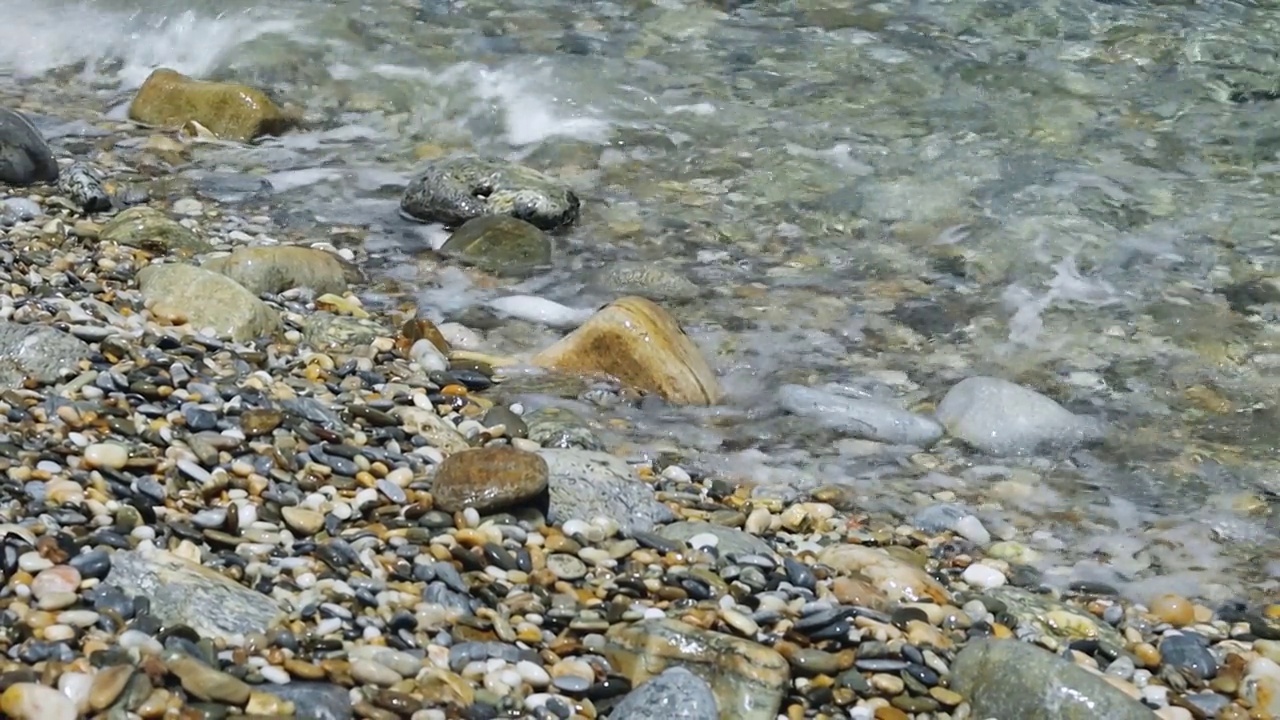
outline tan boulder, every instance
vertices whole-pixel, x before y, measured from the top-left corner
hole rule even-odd
[[[209,330],[217,337],[238,342],[273,334],[280,326],[280,319],[276,312],[234,280],[206,269],[186,264],[149,265],[137,272],[139,290],[155,318],[175,324],[190,324],[195,331]]]
[[[222,139],[246,142],[259,136],[279,134],[298,124],[298,117],[282,110],[261,90],[238,84],[196,80],[168,68],[159,68],[151,73],[129,106],[129,118],[145,124],[160,126],[180,126],[194,120]]]
[[[531,359],[534,365],[555,370],[584,374],[604,373],[634,387],[655,392],[671,403],[689,405],[712,405],[719,401],[722,392],[715,374],[692,341],[668,313],[650,300],[639,297],[624,297],[603,308],[577,329]]]
[[[330,293],[344,293],[347,289],[349,280],[359,280],[359,270],[337,255],[317,248],[287,245],[240,247],[228,255],[207,260],[202,266],[231,278],[255,294],[277,294],[293,288],[307,288],[319,295]]]

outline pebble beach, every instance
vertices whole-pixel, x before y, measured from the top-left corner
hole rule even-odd
[[[881,261],[838,266],[818,235],[850,232],[854,220],[762,220],[771,233],[746,240],[698,213],[770,193],[701,155],[686,178],[630,180],[622,169],[666,142],[624,125],[605,141],[579,134],[484,142],[397,116],[395,87],[342,88],[339,99],[261,64],[191,67],[185,55],[129,66],[136,80],[87,72],[101,57],[33,69],[0,52],[0,714],[13,720],[297,718],[301,720],[674,720],[1238,720],[1280,717],[1280,624],[1269,439],[1271,305],[1280,300],[1257,255],[1210,269],[1214,287],[1169,283],[1138,320],[1091,292],[1114,287],[1054,258],[1044,294],[994,282],[983,249],[964,244],[981,220],[951,208],[893,215],[887,187],[849,216],[888,227]],[[568,36],[514,12],[504,36],[535,54],[552,34],[561,53],[657,63],[654,37],[720,37],[763,22],[751,9],[710,5],[636,9],[654,35],[621,33],[630,55],[591,43],[627,14],[611,4]],[[358,137],[371,116],[396,119],[399,142],[375,150],[395,171],[368,172],[369,159],[305,154]],[[485,16],[485,7],[444,11],[430,2],[393,6],[425,34]],[[800,26],[892,37],[892,24],[810,8]],[[1009,336],[1068,338],[1094,311],[1105,316],[1050,359],[1044,347],[1009,358]],[[594,246],[637,247],[659,227],[671,235],[630,257],[592,254]],[[448,62],[483,63],[497,50],[459,42]],[[921,181],[907,205],[945,201]],[[787,212],[828,213],[802,197]],[[335,202],[327,182],[358,189]],[[1000,336],[1000,352],[978,340],[988,330]],[[898,271],[919,260],[931,273]]]

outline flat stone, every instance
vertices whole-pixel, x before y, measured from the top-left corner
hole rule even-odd
[[[950,687],[970,701],[975,718],[1018,718],[1022,720],[1155,720],[1156,714],[1101,678],[1047,651],[1020,641],[982,639],[973,641],[958,654],[951,666]]]
[[[589,281],[592,286],[605,291],[614,296],[636,295],[656,301],[685,302],[697,298],[703,290],[684,275],[674,270],[646,262],[615,262],[589,276]]]
[[[722,558],[731,554],[746,555],[762,555],[766,557],[777,557],[773,548],[761,538],[739,529],[701,521],[679,521],[658,528],[655,533],[664,538],[688,543],[691,538],[701,534],[710,534],[718,539],[717,550]]]
[[[167,68],[158,68],[148,77],[131,102],[128,112],[129,118],[143,124],[176,128],[194,120],[222,139],[246,142],[260,136],[279,134],[297,125],[298,118],[284,112],[261,90],[238,84],[200,81]]]
[[[652,531],[655,525],[671,521],[675,516],[670,508],[655,499],[653,488],[638,479],[625,461],[607,453],[568,449],[544,449],[537,451],[546,461],[549,471],[549,502],[548,519],[552,524],[562,524],[571,519],[589,521],[599,516],[614,519],[625,533]]]
[[[389,337],[393,334],[375,320],[325,312],[315,312],[304,319],[302,330],[304,339],[309,345],[318,350],[367,346],[379,337]]]
[[[112,568],[104,582],[117,587],[130,597],[146,597],[150,601],[152,614],[166,625],[187,625],[204,636],[229,640],[234,636],[265,632],[285,614],[272,598],[243,586],[216,572],[165,551],[157,550],[145,553],[137,551],[117,551],[112,556]]]
[[[114,243],[124,246],[132,247],[163,255],[171,254],[184,258],[212,250],[212,246],[186,227],[154,208],[142,206],[128,209],[112,218],[99,231],[99,242]]]
[[[489,215],[504,215],[526,221],[543,230],[551,230],[571,224],[578,218],[580,201],[572,190],[542,173],[514,163],[476,157],[461,157],[432,162],[408,184],[401,200],[401,214],[407,219],[456,227],[474,218]]]
[[[339,256],[321,249],[301,246],[278,245],[238,248],[230,254],[208,260],[201,266],[231,278],[255,294],[277,294],[293,288],[306,288],[318,295],[327,293],[342,294],[348,289],[350,283],[361,280],[359,270]]]
[[[248,699],[251,693],[251,686],[234,676],[216,669],[188,655],[179,652],[175,652],[166,656],[165,663],[168,670],[178,678],[184,690],[200,700],[226,703],[234,705],[243,705]]]
[[[708,683],[684,667],[676,666],[667,669],[635,689],[616,705],[610,716],[610,720],[716,720],[720,717],[714,692]]]
[[[270,686],[270,693],[295,705],[295,720],[352,720],[354,714],[349,691],[337,685],[325,682],[295,681],[287,684]]]
[[[443,256],[456,258],[465,263],[498,275],[519,275],[550,266],[552,254],[551,241],[542,230],[528,222],[504,215],[484,215],[467,221],[454,231],[439,251]]]
[[[864,578],[891,601],[900,602],[915,602],[930,599],[940,604],[950,602],[950,596],[946,589],[923,570],[899,558],[880,548],[846,544],[828,546],[817,556],[817,561],[845,574],[857,574]]]
[[[438,449],[447,456],[451,454],[467,450],[471,447],[466,438],[450,423],[438,415],[434,410],[421,408],[414,406],[398,406],[391,411],[393,416],[400,420],[406,431],[419,434],[426,438],[430,446]]]
[[[656,393],[675,405],[713,405],[721,399],[722,392],[717,378],[698,348],[669,313],[648,299],[634,296],[620,299],[603,308],[577,329],[530,359],[533,365],[556,370],[584,374],[600,373],[615,377],[627,385]]]
[[[42,135],[24,114],[10,108],[0,108],[0,182],[17,186],[25,186],[43,182],[53,182],[58,179],[59,169],[48,144]]]
[[[496,446],[471,449],[449,455],[439,467],[434,477],[431,490],[436,507],[447,512],[455,512],[469,507],[485,513],[518,506],[535,498],[546,490],[549,476],[547,462],[537,454],[506,446]]]
[[[1050,450],[1057,450],[1099,440],[1103,437],[1105,428],[1097,419],[1073,414],[1053,400],[1035,391],[1002,379],[991,377],[970,377],[951,388],[936,408],[936,416],[950,435],[984,452],[996,455],[1025,455]]]
[[[280,328],[280,318],[276,312],[234,280],[206,269],[185,264],[149,265],[137,272],[137,278],[143,297],[151,303],[151,311],[154,316],[178,323],[189,323],[195,331],[210,330],[221,339],[244,341],[274,334]]]
[[[41,384],[49,384],[77,371],[79,363],[89,357],[92,351],[88,344],[71,335],[43,325],[30,325],[7,321],[0,321],[0,388],[18,388],[28,380]]]
[[[121,696],[134,674],[134,667],[127,665],[117,665],[99,670],[94,676],[88,695],[88,704],[91,709],[99,712],[111,706]]]
[[[281,516],[287,526],[296,533],[304,537],[309,537],[317,533],[324,525],[324,515],[319,512],[305,508],[294,506],[288,506],[281,509]]]
[[[789,665],[780,653],[763,645],[725,634],[700,629],[674,619],[653,619],[629,625],[616,625],[607,632],[603,653],[617,670],[637,687],[671,667],[683,667],[710,685],[721,717],[742,720],[775,720],[790,682]]]
[[[844,396],[829,390],[788,384],[777,389],[781,406],[790,412],[812,420],[823,426],[847,433],[854,437],[886,443],[927,447],[936,442],[943,434],[943,427],[934,419],[912,413],[904,409],[882,401]]]

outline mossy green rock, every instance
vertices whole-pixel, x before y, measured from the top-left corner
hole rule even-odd
[[[210,251],[213,247],[186,227],[171,219],[161,212],[149,207],[135,207],[120,213],[102,227],[99,234],[99,242],[110,242],[125,246],[137,248],[156,254],[171,254],[184,257]]]
[[[1007,720],[1155,720],[1156,714],[1101,678],[1046,650],[1015,640],[978,640],[970,644],[958,654],[951,667],[950,687],[970,701],[974,718],[994,718]]]
[[[453,233],[440,250],[441,254],[499,275],[519,275],[550,265],[552,249],[549,237],[535,226],[522,220],[503,215],[487,215],[467,221]]]

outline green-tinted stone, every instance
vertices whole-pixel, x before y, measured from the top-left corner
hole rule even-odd
[[[530,223],[504,215],[486,215],[467,221],[453,233],[440,250],[441,254],[458,259],[486,271],[501,275],[511,275],[525,273],[551,264],[551,241],[546,234]]]

